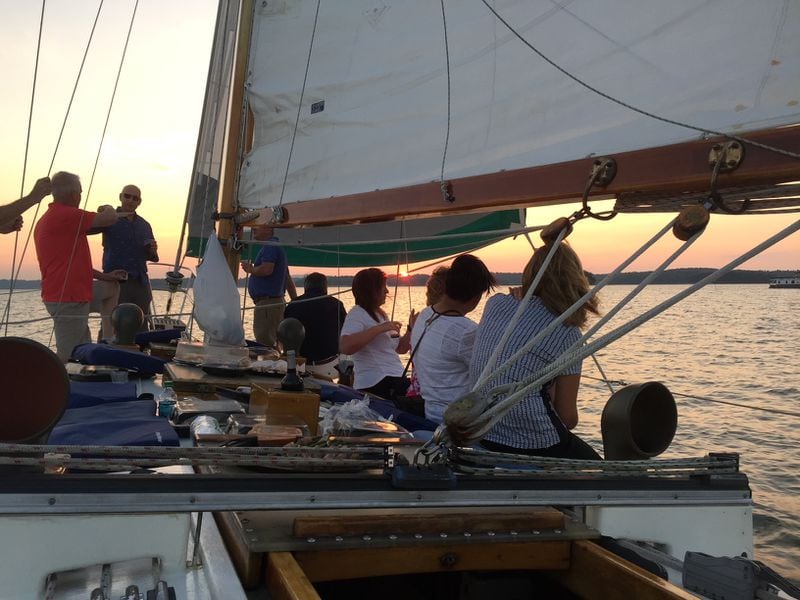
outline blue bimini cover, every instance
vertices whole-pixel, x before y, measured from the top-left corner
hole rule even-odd
[[[70,381],[70,397],[68,402],[67,409],[73,409],[111,403],[127,402],[137,400],[137,391],[135,383],[86,382]]]
[[[90,343],[76,346],[73,350],[71,357],[81,363],[91,365],[102,365],[120,367],[134,371],[142,377],[148,378],[163,372],[166,361],[160,358],[149,356],[136,351],[130,351],[103,344],[96,344]]]

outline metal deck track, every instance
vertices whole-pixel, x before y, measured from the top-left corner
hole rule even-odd
[[[257,473],[172,475],[163,473],[114,475],[82,474],[50,475],[31,473],[5,473],[0,479],[0,514],[154,513],[229,510],[436,507],[575,505],[586,506],[653,506],[750,505],[752,501],[747,478],[742,474],[676,478],[544,478],[460,476],[455,490],[393,489],[389,475],[376,472],[353,474],[273,474]]]

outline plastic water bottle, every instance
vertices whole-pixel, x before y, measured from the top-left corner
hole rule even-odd
[[[167,418],[171,418],[177,402],[177,396],[174,390],[170,387],[164,387],[158,395],[157,401],[158,415]]]

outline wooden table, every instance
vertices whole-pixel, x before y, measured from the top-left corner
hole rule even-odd
[[[276,388],[280,387],[281,376],[260,375],[253,372],[249,372],[242,376],[227,377],[208,374],[198,367],[189,366],[170,362],[165,365],[164,379],[172,381],[173,388],[179,395],[183,393],[204,394],[214,394],[218,387],[234,389],[240,386],[250,386],[257,384],[263,387],[268,387]],[[319,383],[306,379],[306,389],[316,391],[320,389]]]

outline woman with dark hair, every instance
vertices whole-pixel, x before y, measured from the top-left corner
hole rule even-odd
[[[414,350],[414,364],[424,405],[425,418],[441,424],[444,411],[450,402],[456,400],[470,389],[470,374],[469,367],[474,345],[477,324],[466,316],[475,309],[483,297],[497,282],[483,262],[473,255],[465,254],[456,258],[444,276],[444,289],[438,300],[421,312],[412,329],[412,346]]]
[[[390,321],[381,306],[385,303],[389,291],[386,285],[386,274],[376,267],[359,271],[353,279],[352,288],[356,304],[347,315],[342,328],[339,347],[341,353],[351,355],[354,366],[354,387],[361,391],[392,399],[405,395],[409,382],[403,375],[404,367],[398,356],[410,350],[410,328],[400,337],[401,322]],[[415,314],[412,309],[411,321]]]
[[[597,452],[571,432],[578,422],[577,395],[580,382],[581,363],[569,367],[540,388],[529,392],[487,433],[480,444],[489,450],[531,455],[585,459],[599,459]],[[585,294],[590,288],[579,258],[568,244],[561,242],[526,306],[523,314],[498,357],[497,364],[502,364]],[[539,371],[576,343],[581,337],[580,328],[586,324],[589,313],[598,314],[598,300],[592,297],[504,373],[492,380],[489,388],[522,381]],[[471,382],[475,384],[498,344],[521,301],[513,295],[497,294],[487,302],[476,336],[476,342],[470,366]],[[521,294],[526,294],[551,248],[547,243],[536,250],[524,270]]]

